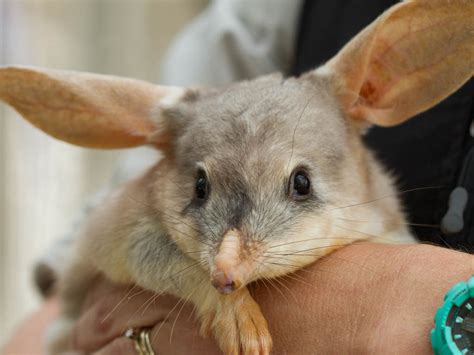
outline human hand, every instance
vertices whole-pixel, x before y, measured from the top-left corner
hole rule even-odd
[[[95,352],[99,354],[111,354],[115,355],[136,353],[133,340],[127,338],[123,335],[130,328],[137,328],[150,327],[150,339],[154,350],[160,354],[189,354],[191,348],[193,354],[221,354],[213,339],[205,339],[199,336],[199,329],[192,305],[183,302],[174,297],[167,295],[159,295],[141,288],[114,284],[106,280],[100,279],[94,286],[89,293],[84,305],[84,310],[73,331],[71,347],[88,353]]]

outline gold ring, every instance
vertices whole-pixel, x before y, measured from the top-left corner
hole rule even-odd
[[[145,327],[143,328],[137,328],[139,329],[130,328],[125,332],[124,336],[134,341],[134,345],[138,355],[156,355],[151,345],[150,336],[151,327]]]

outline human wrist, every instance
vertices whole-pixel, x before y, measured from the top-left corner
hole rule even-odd
[[[433,326],[433,318],[438,307],[442,305],[444,295],[457,282],[467,280],[473,273],[474,256],[443,248],[420,244],[401,248],[397,251],[397,255],[386,269],[388,282],[376,292],[375,298],[379,299],[385,306],[374,329],[368,331],[366,339],[371,339],[367,343],[367,350],[373,352],[382,352],[386,353],[396,348],[398,353],[404,353],[431,354],[430,331]]]

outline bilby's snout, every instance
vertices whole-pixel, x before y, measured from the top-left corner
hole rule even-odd
[[[228,294],[242,287],[248,279],[252,271],[252,267],[243,255],[242,246],[243,244],[241,232],[235,229],[231,229],[225,233],[218,251],[215,257],[211,274],[211,283],[218,291],[224,294]]]

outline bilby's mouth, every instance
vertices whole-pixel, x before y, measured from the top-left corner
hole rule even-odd
[[[235,276],[233,272],[226,273],[222,271],[216,271],[212,274],[211,279],[212,285],[220,292],[224,294],[229,294],[238,289],[243,285],[241,278]]]

